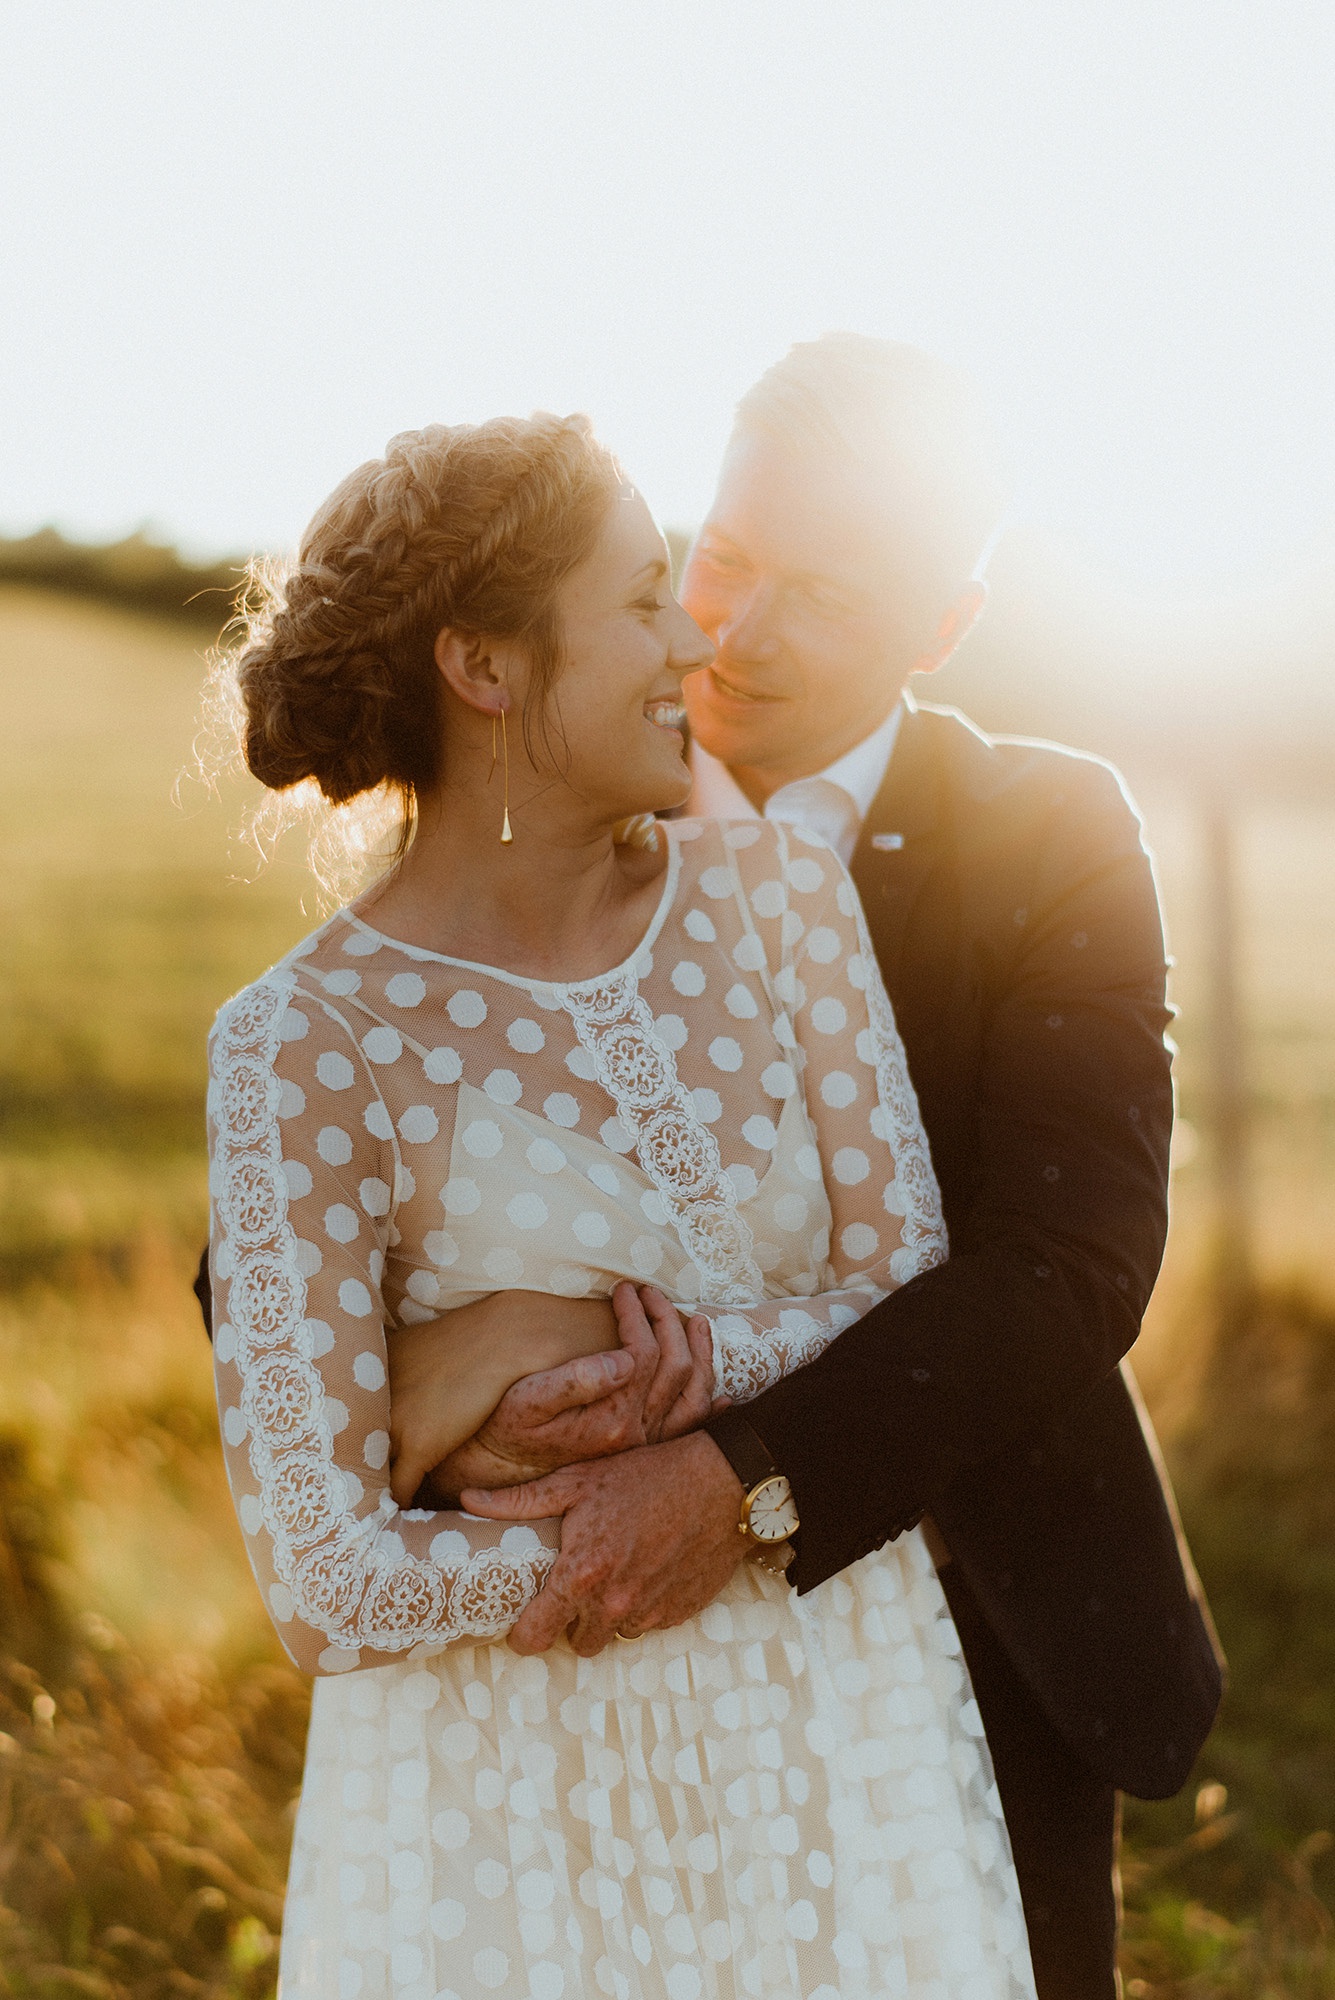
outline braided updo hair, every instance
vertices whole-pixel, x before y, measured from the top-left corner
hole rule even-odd
[[[561,664],[561,643],[553,604],[560,585],[589,553],[625,478],[613,455],[595,439],[587,417],[538,414],[527,420],[504,418],[477,425],[434,425],[393,437],[383,458],[366,462],[344,480],[317,511],[291,564],[252,564],[238,612],[237,637],[214,665],[209,703],[215,736],[221,714],[248,770],[273,792],[288,795],[287,810],[259,812],[271,830],[321,799],[333,808],[311,852],[324,886],[373,843],[368,831],[397,824],[399,855],[410,842],[418,800],[439,782],[442,739],[434,642],[441,628],[524,642],[534,669],[523,719],[526,740]]]

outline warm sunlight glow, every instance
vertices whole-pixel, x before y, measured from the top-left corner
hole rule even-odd
[[[750,0],[633,7],[579,0],[553,7],[391,0],[373,18],[352,4],[55,10],[23,0],[7,14],[2,166],[15,200],[4,227],[6,366],[0,374],[0,525],[12,533],[50,519],[94,537],[149,519],[198,550],[286,546],[335,477],[406,425],[541,407],[589,409],[668,522],[699,519],[734,398],[791,341],[836,324],[913,339],[963,363],[983,382],[1018,453],[1030,518],[1061,532],[1124,584],[1190,592],[1255,582],[1305,553],[1335,509],[1330,173],[1327,169],[1330,15],[1305,3],[1057,8]]]

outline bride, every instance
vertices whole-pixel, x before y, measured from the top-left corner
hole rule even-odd
[[[627,817],[676,807],[688,793],[679,685],[711,649],[670,593],[665,546],[644,504],[582,419],[539,418],[408,432],[334,491],[228,661],[249,769],[278,792],[310,780],[330,803],[397,801],[404,830],[389,873],[221,1010],[211,1044],[212,1251],[219,1403],[233,1493],[257,1577],[288,1653],[317,1680],[281,1950],[284,2000],[558,2000],[601,1992],[621,2000],[1019,2000],[1034,1993],[1018,1893],[986,1746],[942,1593],[916,1530],[798,1599],[773,1544],[756,1546],[701,1617],[583,1658],[568,1642],[523,1659],[503,1642],[552,1565],[560,1523],[515,1526],[393,1498],[388,1360],[396,1344],[425,1337],[457,1347],[449,1443],[467,1440],[517,1379],[582,1353],[629,1348],[598,1380],[639,1384],[646,1434],[666,1437],[806,1363],[889,1291],[946,1255],[936,1188],[900,1045],[850,881],[827,847],[769,824],[681,821],[615,838]],[[667,1299],[689,1314],[690,1353],[645,1369]],[[485,1299],[519,1293],[541,1309],[488,1322]]]

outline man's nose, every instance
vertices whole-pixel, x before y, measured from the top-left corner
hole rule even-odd
[[[773,630],[772,599],[768,592],[758,587],[737,598],[717,627],[717,644],[720,653],[740,662],[766,664],[778,654],[778,642]]]
[[[677,605],[678,616],[673,629],[670,653],[670,663],[672,670],[684,676],[710,666],[718,649],[713,641],[684,608]]]

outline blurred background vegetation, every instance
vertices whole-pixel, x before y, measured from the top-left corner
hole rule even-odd
[[[50,532],[0,547],[0,839],[0,1979],[0,1995],[260,1998],[269,1995],[307,1692],[279,1652],[247,1570],[218,1455],[208,1355],[188,1283],[205,1227],[204,1035],[217,1003],[309,929],[315,910],[298,844],[264,868],[232,836],[247,796],[240,785],[218,801],[185,780],[203,664],[241,565],[196,569],[144,538],[83,550]],[[1191,1539],[1233,1669],[1225,1713],[1185,1794],[1163,1806],[1128,1805],[1126,1983],[1137,2000],[1310,2000],[1335,1993],[1335,1285],[1335,699],[1325,673],[1327,593],[1270,617],[1117,604],[1016,533],[997,560],[989,618],[927,698],[957,701],[986,726],[1053,736],[1114,757],[1140,799],[1162,882],[1176,967],[1182,1112],[1169,1258],[1135,1361],[1174,1470]]]

